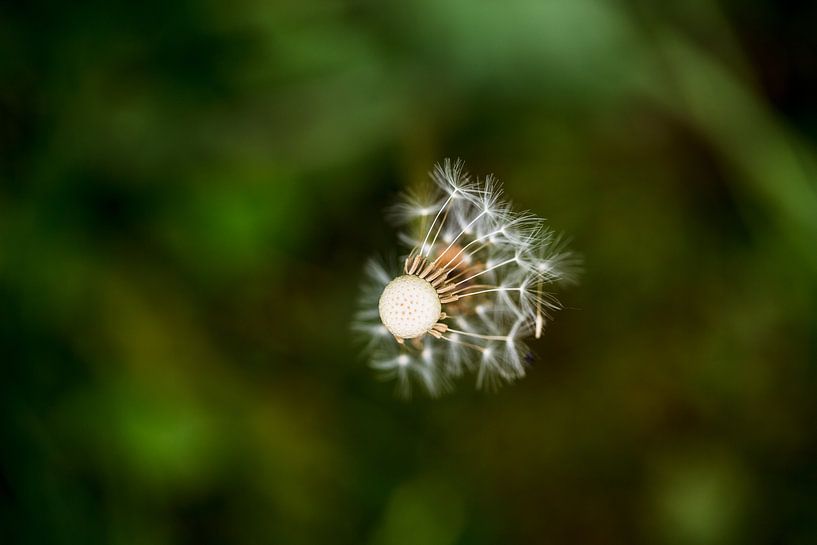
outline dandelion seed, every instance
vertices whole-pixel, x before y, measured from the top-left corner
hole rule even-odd
[[[541,335],[551,313],[561,307],[549,289],[574,280],[579,262],[575,255],[566,250],[564,241],[543,225],[543,220],[528,213],[516,213],[502,197],[502,188],[494,176],[475,182],[464,172],[462,162],[445,161],[430,173],[438,193],[421,197],[407,194],[389,213],[396,222],[417,230],[400,234],[400,239],[412,248],[402,260],[402,269],[390,275],[383,266],[372,261],[367,268],[367,281],[355,327],[366,339],[372,366],[386,377],[396,379],[399,393],[409,396],[412,383],[422,386],[432,397],[449,390],[452,380],[470,371],[475,374],[477,387],[490,389],[523,377],[532,357],[523,340]]]

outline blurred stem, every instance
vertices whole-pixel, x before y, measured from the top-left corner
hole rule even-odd
[[[800,251],[812,267],[817,269],[817,256],[812,245],[817,238],[817,192],[813,183],[815,162],[813,150],[805,150],[805,145],[787,131],[754,93],[718,62],[675,34],[665,33],[656,41],[670,75],[670,89],[653,87],[653,97],[681,118],[688,120],[735,170],[742,185],[738,189],[770,207],[772,216],[778,220],[783,233]]]

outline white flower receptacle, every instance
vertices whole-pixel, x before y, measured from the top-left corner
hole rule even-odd
[[[392,280],[385,288],[379,300],[379,312],[381,320],[390,333],[396,337],[407,339],[417,337],[426,333],[439,321],[441,313],[441,302],[436,289],[428,281],[413,275],[403,275]]]

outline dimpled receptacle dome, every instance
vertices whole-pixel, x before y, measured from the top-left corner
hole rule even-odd
[[[413,338],[427,332],[440,318],[441,310],[441,303],[435,288],[427,281],[412,275],[403,275],[392,280],[385,288],[379,300],[379,312],[381,320],[390,333],[400,338]]]

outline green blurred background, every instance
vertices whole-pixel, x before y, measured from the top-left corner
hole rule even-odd
[[[96,2],[4,3],[0,11],[0,336],[3,374],[0,389],[0,542],[4,544],[533,544],[817,544],[817,6],[812,2],[765,0],[691,1],[602,0],[238,1]],[[586,263],[582,283],[562,296],[567,308],[534,345],[538,358],[525,380],[496,394],[475,393],[469,381],[441,400],[397,401],[390,385],[375,380],[349,331],[364,262],[371,254],[396,254],[395,238],[381,211],[444,157],[461,157],[476,174],[496,173],[518,206],[531,209],[571,236]]]

